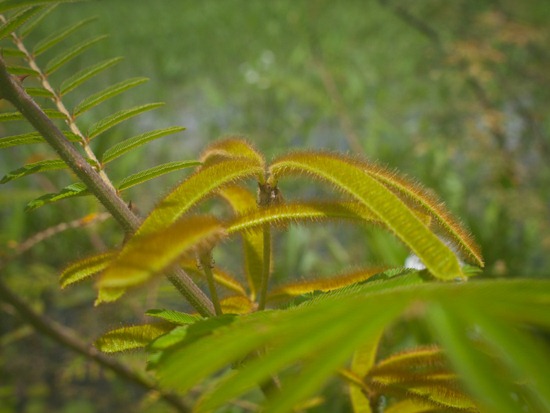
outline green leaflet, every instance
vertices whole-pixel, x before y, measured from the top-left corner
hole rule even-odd
[[[206,247],[224,236],[224,231],[218,220],[210,216],[193,216],[183,218],[172,225],[155,232],[134,236],[128,241],[120,252],[102,274],[98,283],[99,289],[126,288],[140,284],[176,263],[181,255],[185,253],[194,251],[198,248]]]
[[[125,178],[119,182],[116,186],[118,190],[122,191],[139,184],[163,175],[167,173],[200,165],[200,161],[175,161],[159,165],[132,175]]]
[[[54,95],[49,91],[41,87],[38,87],[34,88],[30,87],[25,89],[28,94],[33,97],[43,97],[51,99]]]
[[[144,347],[152,341],[160,336],[169,332],[174,328],[174,324],[165,322],[124,327],[113,330],[106,333],[96,340],[94,344],[99,350],[108,353],[121,352]]]
[[[134,149],[146,143],[165,136],[186,130],[184,127],[175,126],[167,128],[155,130],[127,139],[114,145],[106,150],[101,157],[101,163],[106,164]]]
[[[8,10],[19,8],[27,6],[42,5],[59,3],[76,2],[82,0],[6,0],[0,3],[0,12],[4,12]]]
[[[175,324],[182,325],[186,325],[194,323],[202,318],[201,316],[188,314],[177,311],[172,310],[160,309],[149,309],[145,314],[149,316],[161,319]]]
[[[29,164],[10,172],[3,177],[0,181],[1,185],[15,179],[26,176],[32,174],[50,170],[58,170],[67,169],[68,167],[65,162],[59,159],[53,160],[46,160],[33,163]]]
[[[81,21],[64,28],[56,32],[36,43],[33,49],[33,56],[38,56],[67,38],[73,33],[82,27],[86,25],[97,18],[93,17]]]
[[[79,103],[73,110],[73,117],[76,118],[85,112],[105,101],[125,91],[142,84],[148,81],[148,78],[142,77],[138,77],[134,78],[131,78],[108,87],[103,90],[88,97]]]
[[[5,112],[0,114],[0,122],[25,120],[25,117],[19,112]],[[51,119],[66,119],[66,116],[62,113],[55,109],[44,109],[44,113]]]
[[[162,200],[158,206],[154,208],[138,230],[137,233],[142,235],[158,231],[170,225],[186,212],[200,201],[213,193],[216,189],[241,179],[259,175],[263,173],[263,169],[254,161],[246,159],[227,159],[206,167],[202,167],[186,179]]]
[[[25,209],[26,211],[30,211],[51,203],[56,202],[60,200],[72,197],[88,195],[90,194],[86,187],[83,183],[75,183],[63,188],[59,193],[53,193],[44,195],[28,203]]]
[[[65,80],[61,83],[60,92],[61,96],[65,95],[79,86],[96,75],[120,62],[124,58],[120,57],[116,57],[102,61],[80,71]]]
[[[30,68],[22,66],[10,66],[12,65],[8,66],[8,70],[10,74],[18,76],[26,76],[35,77],[40,76],[38,72]]]
[[[30,7],[20,11],[9,18],[5,23],[0,26],[0,39],[10,35],[10,34],[16,30],[28,20],[40,11],[41,9],[37,7]]]
[[[377,180],[367,174],[350,160],[342,156],[325,153],[307,153],[301,152],[282,157],[275,161],[270,168],[271,174],[275,180],[284,175],[297,174],[307,175],[331,183],[339,190],[347,193],[366,205],[374,213],[376,217],[410,248],[417,255],[436,278],[448,280],[458,278],[464,278],[457,258],[451,250],[392,192]]]
[[[164,103],[151,103],[147,104],[138,106],[129,109],[125,109],[108,116],[92,125],[89,129],[87,135],[88,138],[91,139],[97,136],[124,121],[140,114],[144,112],[158,108],[164,105]]]
[[[107,252],[84,258],[72,263],[62,271],[59,282],[62,289],[70,285],[84,280],[105,269],[115,256],[115,252]]]
[[[45,73],[49,75],[53,74],[57,70],[64,65],[97,43],[108,37],[104,35],[100,35],[84,41],[74,46],[68,50],[63,51],[58,55],[50,60],[45,67]]]
[[[27,22],[24,26],[20,28],[19,33],[19,37],[24,39],[26,37],[56,8],[59,2],[44,2],[44,7],[41,13],[40,13]],[[49,3],[51,5],[46,5]]]
[[[43,143],[46,141],[42,137],[37,131],[29,133],[0,138],[0,149],[14,146],[30,144],[37,143]]]

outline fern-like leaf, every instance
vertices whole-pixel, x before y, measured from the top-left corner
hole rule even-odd
[[[0,114],[0,122],[17,121],[23,120],[26,118],[19,112],[5,112]],[[45,109],[44,112],[50,119],[66,119],[66,116],[57,110],[55,109]]]
[[[107,35],[100,35],[84,41],[72,47],[68,50],[64,51],[50,60],[45,67],[45,71],[49,76],[67,63],[97,43],[107,38]]]
[[[76,118],[85,112],[105,101],[121,93],[148,81],[148,78],[142,77],[138,77],[136,78],[131,78],[106,88],[105,89],[90,96],[78,104],[73,110],[73,117]]]
[[[36,43],[33,49],[33,56],[37,57],[38,56],[61,42],[69,37],[69,36],[95,19],[96,18],[92,17],[81,21],[64,28],[52,34]]]
[[[13,15],[3,23],[0,27],[0,39],[10,35],[10,34],[16,30],[41,10],[41,8],[37,7],[30,7],[22,9]]]
[[[0,3],[0,12],[4,12],[6,11],[23,7],[44,5],[62,3],[81,1],[82,0],[5,0]]]
[[[120,62],[124,58],[118,57],[102,61],[80,71],[65,80],[61,84],[60,91],[60,95],[65,95],[79,86],[88,80],[92,78],[107,69],[115,65]]]
[[[171,172],[180,170],[200,165],[200,161],[175,161],[159,165],[129,176],[120,181],[116,186],[119,191],[122,191],[134,186],[155,178]]]
[[[19,178],[32,174],[46,171],[67,169],[68,168],[65,162],[61,160],[57,159],[55,160],[49,160],[39,161],[34,163],[28,164],[23,167],[17,169],[8,173],[0,180],[0,184],[3,184],[13,180]]]
[[[117,112],[97,122],[90,127],[86,136],[90,139],[94,138],[103,133],[122,122],[147,111],[155,109],[160,107],[164,105],[164,103],[157,102],[159,103],[153,103],[137,106],[129,109],[125,109]]]
[[[184,127],[175,126],[167,128],[155,130],[127,139],[114,145],[106,150],[100,158],[102,164],[106,164],[114,160],[132,150],[156,139],[185,130]]]
[[[80,196],[88,195],[90,194],[86,187],[83,183],[75,183],[63,188],[59,193],[52,193],[44,195],[28,203],[25,209],[27,211],[31,211],[35,209],[39,208],[45,205],[65,199]]]
[[[45,142],[43,138],[39,133],[35,132],[32,132],[19,135],[15,135],[7,137],[0,138],[0,149],[15,146],[31,144],[38,143],[43,143]]]

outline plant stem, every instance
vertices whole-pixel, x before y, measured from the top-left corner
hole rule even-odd
[[[61,158],[96,197],[128,234],[134,233],[140,224],[140,220],[130,209],[115,191],[85,159],[31,97],[24,90],[17,79],[9,74],[4,59],[0,55],[0,98],[6,99],[18,109],[29,122],[45,139]],[[167,277],[174,285],[188,300],[201,315],[208,316],[214,314],[214,307],[208,298],[182,269],[178,269]]]
[[[215,313],[218,316],[223,314],[219,299],[216,288],[214,277],[212,270],[212,256],[210,250],[208,253],[199,253],[199,260],[205,274],[211,297],[211,301],[213,302]]]
[[[47,336],[62,345],[94,361],[103,367],[112,371],[118,376],[127,381],[139,386],[148,391],[158,392],[165,401],[173,406],[179,412],[185,413],[192,411],[181,399],[174,394],[166,392],[158,388],[155,383],[150,377],[142,375],[131,369],[127,366],[97,350],[79,339],[74,331],[34,311],[26,302],[22,300],[14,293],[0,279],[0,299],[11,305],[23,320],[28,323],[37,331]]]
[[[263,265],[261,282],[258,306],[258,310],[264,310],[266,305],[268,288],[270,274],[271,264],[271,236],[270,225],[266,224],[263,229]]]

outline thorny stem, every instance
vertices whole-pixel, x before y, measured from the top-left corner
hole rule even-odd
[[[21,318],[32,326],[36,330],[58,343],[88,358],[93,360],[103,367],[112,371],[117,375],[126,380],[149,391],[157,392],[168,403],[175,407],[178,412],[186,413],[192,411],[185,403],[173,393],[169,393],[159,389],[155,383],[150,377],[142,375],[131,369],[127,366],[108,356],[79,339],[74,331],[44,316],[39,314],[13,292],[0,279],[0,300],[4,301],[14,308]]]
[[[4,59],[0,55],[0,97],[5,99],[18,109],[29,122],[44,138],[57,153],[60,157],[96,197],[128,234],[135,232],[140,224],[140,220],[117,194],[112,185],[107,183],[76,149],[59,129],[28,94],[24,90],[16,78],[8,73]],[[188,300],[199,313],[204,316],[210,316],[214,314],[213,306],[208,298],[182,269],[178,269],[167,276],[172,283]]]

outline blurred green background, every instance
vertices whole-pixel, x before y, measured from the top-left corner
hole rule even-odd
[[[436,192],[473,233],[486,259],[485,277],[547,277],[550,269],[550,51],[550,8],[546,0],[422,1],[238,0],[214,1],[138,0],[115,0],[70,4],[55,9],[26,40],[29,45],[58,29],[94,15],[96,20],[39,62],[86,37],[106,33],[110,35],[51,78],[54,85],[81,69],[109,57],[124,56],[124,61],[67,96],[67,107],[108,85],[134,76],[148,76],[151,82],[101,105],[82,119],[82,128],[114,111],[141,103],[164,100],[167,106],[123,124],[93,144],[98,154],[119,140],[156,128],[181,124],[187,131],[158,141],[113,163],[106,172],[115,180],[163,162],[196,158],[204,146],[223,135],[243,135],[269,158],[297,148],[336,150],[364,156],[415,178]],[[51,172],[11,182],[0,188],[0,248],[5,262],[1,277],[45,314],[75,328],[89,342],[103,331],[129,321],[139,322],[144,309],[162,305],[182,308],[179,298],[164,283],[114,305],[92,309],[94,293],[89,282],[64,293],[57,286],[58,271],[71,261],[120,242],[123,235],[111,221],[53,236],[16,257],[18,244],[47,228],[100,210],[92,198],[64,201],[26,214],[25,204],[45,192],[54,192],[74,179],[67,174]],[[167,407],[32,332],[7,305],[0,303],[0,412],[42,412],[163,411]],[[368,262],[401,265],[409,252],[382,231],[335,226],[290,229],[277,237],[276,281],[330,273]],[[176,172],[130,190],[127,197],[143,214],[187,172]],[[0,152],[1,176],[25,163],[52,156],[44,146],[10,148]],[[284,196],[320,196],[319,189],[302,180],[282,183]],[[215,260],[238,272],[238,264],[232,257],[237,246],[229,245]],[[0,136],[19,133],[18,125],[0,125]],[[347,411],[344,400],[319,411]],[[125,355],[130,363],[143,364],[143,355]],[[339,391],[338,384],[328,387],[327,397]]]

